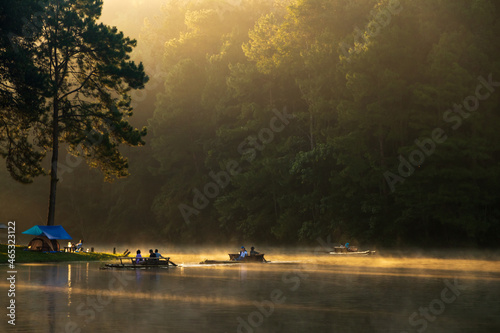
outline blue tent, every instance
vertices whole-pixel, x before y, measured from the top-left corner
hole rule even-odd
[[[72,237],[65,231],[63,227],[59,225],[57,226],[45,226],[35,225],[35,226],[21,233],[24,234],[39,236],[44,236],[51,240],[53,239],[57,240],[58,239],[72,239]]]

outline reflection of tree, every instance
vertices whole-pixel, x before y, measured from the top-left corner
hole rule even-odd
[[[47,297],[47,303],[48,319],[48,323],[49,333],[55,333],[56,331],[56,299],[55,293],[49,293]]]
[[[47,312],[48,333],[56,333],[56,328],[60,329],[61,325],[58,328],[58,323],[56,318],[62,318],[62,316],[55,316],[62,309],[58,307],[57,297],[58,291],[52,290],[49,288],[53,286],[58,287],[67,286],[68,279],[67,275],[62,273],[64,265],[60,265],[54,264],[55,265],[50,265],[46,268],[42,268],[43,272],[41,275],[41,288],[46,287],[49,289],[49,291],[45,293],[46,295],[46,304],[45,308]],[[64,301],[60,304],[63,305]]]

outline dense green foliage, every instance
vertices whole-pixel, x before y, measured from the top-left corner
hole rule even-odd
[[[59,160],[60,144],[67,144],[68,151],[76,157],[86,160],[90,165],[103,171],[108,179],[127,176],[127,161],[119,151],[120,144],[137,145],[143,144],[142,138],[146,133],[146,128],[141,131],[131,126],[126,119],[132,115],[130,90],[143,88],[147,79],[141,63],[138,67],[130,58],[129,54],[136,43],[113,28],[96,22],[101,14],[102,0],[65,1],[59,0],[48,0],[37,2],[36,8],[32,2],[21,0],[9,5],[2,5],[0,14],[5,18],[2,23],[4,33],[0,51],[2,62],[1,72],[5,73],[1,89],[3,103],[0,142],[0,154],[6,158],[7,168],[14,179],[27,183],[32,182],[33,178],[43,173],[42,158],[51,151],[49,211],[47,225],[54,225],[57,181],[66,172]],[[12,10],[17,5],[29,9],[23,12]]]
[[[390,245],[496,245],[500,237],[500,57],[500,6],[493,0],[351,0],[243,1],[238,5],[230,1],[170,1],[153,21],[147,21],[140,37],[136,57],[143,61],[153,84],[136,108],[148,122],[149,133],[145,149],[129,152],[131,177],[110,188],[97,184],[75,185],[71,193],[77,197],[78,216],[66,216],[74,224],[85,225],[85,232],[96,238],[129,240],[135,237],[190,243],[244,241],[296,244],[333,236],[334,241],[369,242]]]

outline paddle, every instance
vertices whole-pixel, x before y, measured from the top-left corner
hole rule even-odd
[[[171,266],[178,266],[178,265],[171,261],[170,262],[170,258],[167,258],[168,262],[171,264],[173,265]]]

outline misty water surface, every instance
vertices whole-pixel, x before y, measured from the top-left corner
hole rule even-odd
[[[9,326],[4,318],[0,327],[8,327],[9,332],[342,332],[496,332],[500,329],[500,266],[497,261],[490,259],[393,258],[380,256],[355,258],[340,258],[329,255],[291,254],[265,255],[272,263],[230,266],[226,265],[205,266],[197,264],[204,259],[226,259],[224,253],[206,256],[199,254],[171,254],[172,260],[181,265],[177,268],[140,270],[101,270],[102,263],[18,264],[16,303],[17,314],[15,327]],[[2,289],[7,290],[7,283],[1,282]]]

